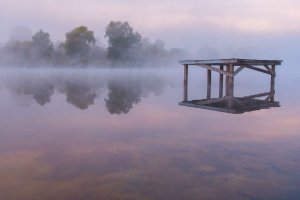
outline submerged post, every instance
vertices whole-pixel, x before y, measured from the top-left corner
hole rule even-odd
[[[211,70],[208,69],[207,72],[207,99],[210,99],[211,97]]]
[[[184,67],[184,101],[187,101],[188,99],[188,65],[185,64]]]
[[[224,80],[223,82],[224,77],[222,73],[220,73],[219,78],[219,98],[222,98],[223,96],[223,84]],[[220,65],[220,70],[222,70],[223,72],[224,66],[222,65]]]

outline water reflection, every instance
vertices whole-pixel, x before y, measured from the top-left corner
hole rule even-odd
[[[93,88],[85,81],[75,81],[71,82],[67,81],[65,84],[65,86],[61,92],[63,92],[66,96],[66,101],[71,104],[80,109],[84,110],[88,108],[89,106],[94,104],[94,101],[97,96],[96,89],[98,88]]]
[[[300,172],[299,102],[281,109],[263,110],[242,115],[230,115],[202,110],[186,109],[177,105],[178,100],[181,96],[181,87],[167,87],[173,84],[165,74],[169,74],[175,82],[182,79],[179,72],[176,77],[171,73],[151,74],[147,73],[137,74],[128,73],[118,74],[100,73],[94,74],[75,73],[56,74],[46,73],[41,75],[1,76],[0,125],[0,200],[30,200],[34,199],[53,200],[80,200],[84,199],[95,200],[99,199],[130,200],[184,200],[207,199],[225,200],[256,199],[299,199]],[[47,87],[45,94],[52,101],[41,107],[33,97],[40,88]],[[18,107],[10,98],[24,99],[23,97],[30,98],[34,104],[28,107]],[[106,109],[107,101],[118,107],[112,113],[123,113],[131,110],[127,115],[111,115]],[[116,100],[125,96],[126,101],[120,103]],[[73,99],[67,102],[67,98]]]
[[[54,91],[54,87],[51,83],[45,82],[35,82],[32,80],[23,80],[25,79],[18,81],[18,84],[14,83],[12,88],[10,88],[12,93],[16,94],[17,96],[14,97],[21,96],[32,96],[36,103],[42,106],[43,106],[47,103],[50,103],[51,99],[52,94],[53,96]],[[10,87],[10,86],[11,85],[7,86]]]
[[[109,81],[107,86],[108,90],[108,96],[105,100],[107,110],[112,114],[116,114],[127,113],[132,109],[134,104],[138,104],[141,100],[142,97],[148,97],[149,93],[153,93],[158,96],[161,95],[166,84],[161,77],[153,76],[148,77],[132,76],[119,77]]]
[[[102,92],[106,92],[108,96],[103,99],[107,109],[111,114],[126,114],[132,109],[134,105],[139,103],[144,98],[148,97],[151,92],[157,96],[163,94],[163,88],[166,87],[168,82],[160,76],[151,73],[146,75],[139,73],[121,74],[117,73],[113,75],[108,73],[104,75],[99,77],[95,76],[92,78],[86,75],[78,75],[68,76],[54,75],[45,77],[35,74],[31,76],[21,75],[17,78],[11,78],[6,82],[4,84],[13,95],[14,98],[21,98],[16,101],[21,101],[23,96],[31,97],[38,104],[42,106],[51,102],[51,96],[59,94],[64,94],[66,97],[66,102],[73,105],[77,108],[83,110],[87,109],[94,104],[96,99],[101,97]]]

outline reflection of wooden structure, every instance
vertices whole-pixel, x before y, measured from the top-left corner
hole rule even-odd
[[[231,113],[242,113],[248,111],[256,110],[264,108],[275,107],[279,107],[279,102],[274,101],[275,91],[275,78],[276,74],[275,69],[276,65],[281,65],[282,60],[261,60],[239,59],[234,58],[230,59],[206,60],[184,60],[179,62],[184,66],[184,98],[180,105],[188,106],[193,107],[197,107]],[[267,74],[271,76],[270,91],[258,94],[248,96],[244,97],[234,97],[234,77],[241,71],[246,68],[250,69]],[[194,100],[188,101],[188,69],[190,65],[199,66],[207,69],[207,98],[200,100]],[[211,72],[213,71],[219,73],[219,98],[211,98]],[[225,94],[224,96],[223,91],[224,75],[225,77]],[[263,100],[255,99],[259,97],[267,97]]]

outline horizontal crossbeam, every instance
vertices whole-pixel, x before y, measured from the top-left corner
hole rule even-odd
[[[217,73],[223,74],[230,77],[233,77],[233,74],[227,72],[216,68],[209,65],[201,64],[196,65],[202,67],[203,67],[212,71],[219,72]]]
[[[271,75],[273,75],[267,70],[266,70],[256,67],[252,66],[248,64],[244,64],[246,65],[240,65],[242,66],[250,69],[264,73]]]

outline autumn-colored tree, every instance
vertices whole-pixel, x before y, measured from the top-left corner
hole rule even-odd
[[[96,40],[94,36],[94,35],[93,31],[88,30],[87,27],[83,26],[79,26],[66,34],[66,40],[64,45],[66,52],[69,56],[82,56],[87,55],[90,49],[90,45],[95,44]]]

